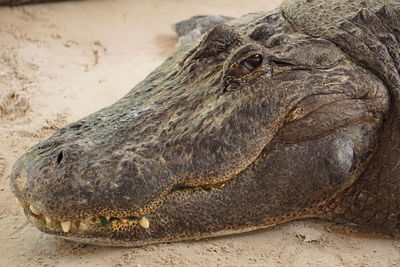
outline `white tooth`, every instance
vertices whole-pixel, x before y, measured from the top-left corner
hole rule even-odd
[[[149,228],[149,221],[146,217],[142,217],[138,222],[140,226],[146,229]]]
[[[48,217],[45,216],[45,219],[48,224],[50,224],[52,221],[52,219]]]
[[[106,216],[104,217],[108,220],[110,220],[111,216]]]
[[[20,201],[17,197],[16,199],[16,203],[22,207],[23,207],[23,205],[22,201]]]
[[[61,226],[64,232],[67,233],[69,232],[71,224],[71,221],[63,221],[62,223],[61,221]]]
[[[29,207],[32,213],[36,215],[40,215],[40,213],[33,205],[29,205],[31,206]]]

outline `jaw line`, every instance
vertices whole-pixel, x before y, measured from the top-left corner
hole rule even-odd
[[[86,220],[93,218],[106,217],[110,217],[122,221],[129,217],[134,217],[136,222],[130,223],[130,227],[138,227],[137,220],[148,215],[151,217],[151,213],[157,210],[165,200],[172,198],[178,194],[185,194],[198,191],[209,192],[216,190],[224,190],[226,183],[227,185],[258,160],[260,155],[269,144],[273,138],[271,138],[258,154],[251,159],[243,168],[239,168],[225,179],[214,183],[195,185],[186,185],[183,183],[177,183],[169,187],[160,194],[158,198],[136,212],[128,211],[124,210],[123,212],[131,215],[121,217],[107,216],[102,213],[100,208],[98,213],[85,213],[82,217]],[[38,228],[41,232],[49,233],[68,240],[97,245],[112,246],[138,246],[177,241],[183,241],[193,239],[192,237],[179,238],[172,240],[130,241],[126,239],[117,240],[112,238],[91,236],[95,234],[99,228],[93,228],[94,231],[87,230],[88,236],[85,236],[85,231],[73,226],[76,230],[66,233],[64,232],[60,226],[53,228],[48,227],[44,214],[37,215],[33,214],[29,207],[29,202],[17,200],[23,208],[28,221]],[[268,226],[257,226],[249,228],[234,230],[229,230],[203,235],[200,237],[195,238],[200,239],[250,231],[256,229],[270,227]],[[70,221],[75,226],[80,224],[79,216],[74,218],[65,218],[65,220],[55,221],[59,226],[61,221]]]

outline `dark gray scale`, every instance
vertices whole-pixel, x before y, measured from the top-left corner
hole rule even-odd
[[[391,6],[385,5],[377,12],[377,14],[382,21],[393,30],[395,34],[398,41],[400,41],[400,20],[399,16],[398,11],[396,12]]]
[[[361,9],[357,15],[351,21],[357,25],[358,27],[371,36],[375,36],[380,41],[382,45],[378,47],[381,57],[391,57],[397,69],[400,70],[400,45],[395,35],[393,30],[379,17],[369,10],[367,9]]]
[[[257,41],[264,41],[269,39],[275,32],[274,28],[272,27],[268,24],[260,24],[262,25],[258,25],[250,35],[251,38]]]

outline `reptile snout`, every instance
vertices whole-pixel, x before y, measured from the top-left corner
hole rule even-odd
[[[76,144],[58,144],[54,143],[50,145],[48,143],[36,146],[17,161],[11,175],[11,182],[12,188],[17,198],[17,202],[23,209],[29,221],[44,231],[54,232],[75,233],[93,229],[100,225],[109,224],[113,221],[116,226],[137,224],[143,228],[149,228],[149,220],[142,215],[128,217],[123,211],[124,207],[120,206],[120,211],[114,203],[124,203],[128,206],[132,206],[132,199],[140,202],[140,195],[133,197],[126,195],[126,188],[121,186],[125,182],[120,179],[129,174],[131,181],[140,180],[135,163],[120,159],[120,168],[112,168],[111,163],[95,164],[91,163],[90,158],[91,152],[84,145]],[[102,173],[104,171],[116,179],[106,179]],[[118,174],[121,167],[127,172]],[[134,188],[129,192],[135,192]]]
[[[85,152],[83,147],[77,144],[61,145],[47,143],[35,147],[18,160],[14,167],[11,177],[11,185],[18,199],[31,204],[43,212],[54,214],[63,209],[71,202],[79,202],[83,204],[88,203],[92,195],[90,184],[94,182],[93,178],[95,174],[93,166],[86,170],[83,169],[83,161],[79,160]],[[77,184],[77,174],[86,174],[86,181],[83,180]]]
[[[101,214],[105,216],[139,216],[144,213],[168,186],[169,181],[168,174],[158,160],[145,159],[131,151],[127,154],[114,147],[101,146],[94,141],[84,138],[74,141],[61,141],[60,135],[52,137],[50,141],[37,145],[19,159],[15,165],[11,175],[11,185],[16,196],[23,207],[28,209],[30,205],[32,214],[42,214],[53,219],[60,220],[78,217],[84,214]],[[157,181],[160,177],[164,177],[163,182]]]

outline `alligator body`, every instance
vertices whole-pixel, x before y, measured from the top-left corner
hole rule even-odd
[[[136,245],[202,238],[263,228],[297,219],[313,217],[338,222],[355,224],[395,234],[400,230],[400,119],[399,115],[400,65],[400,3],[395,0],[286,0],[279,9],[272,12],[253,13],[214,27],[197,43],[183,47],[116,103],[62,129],[47,140],[31,149],[16,162],[11,175],[11,186],[29,221],[44,232],[83,242],[108,245]]]

